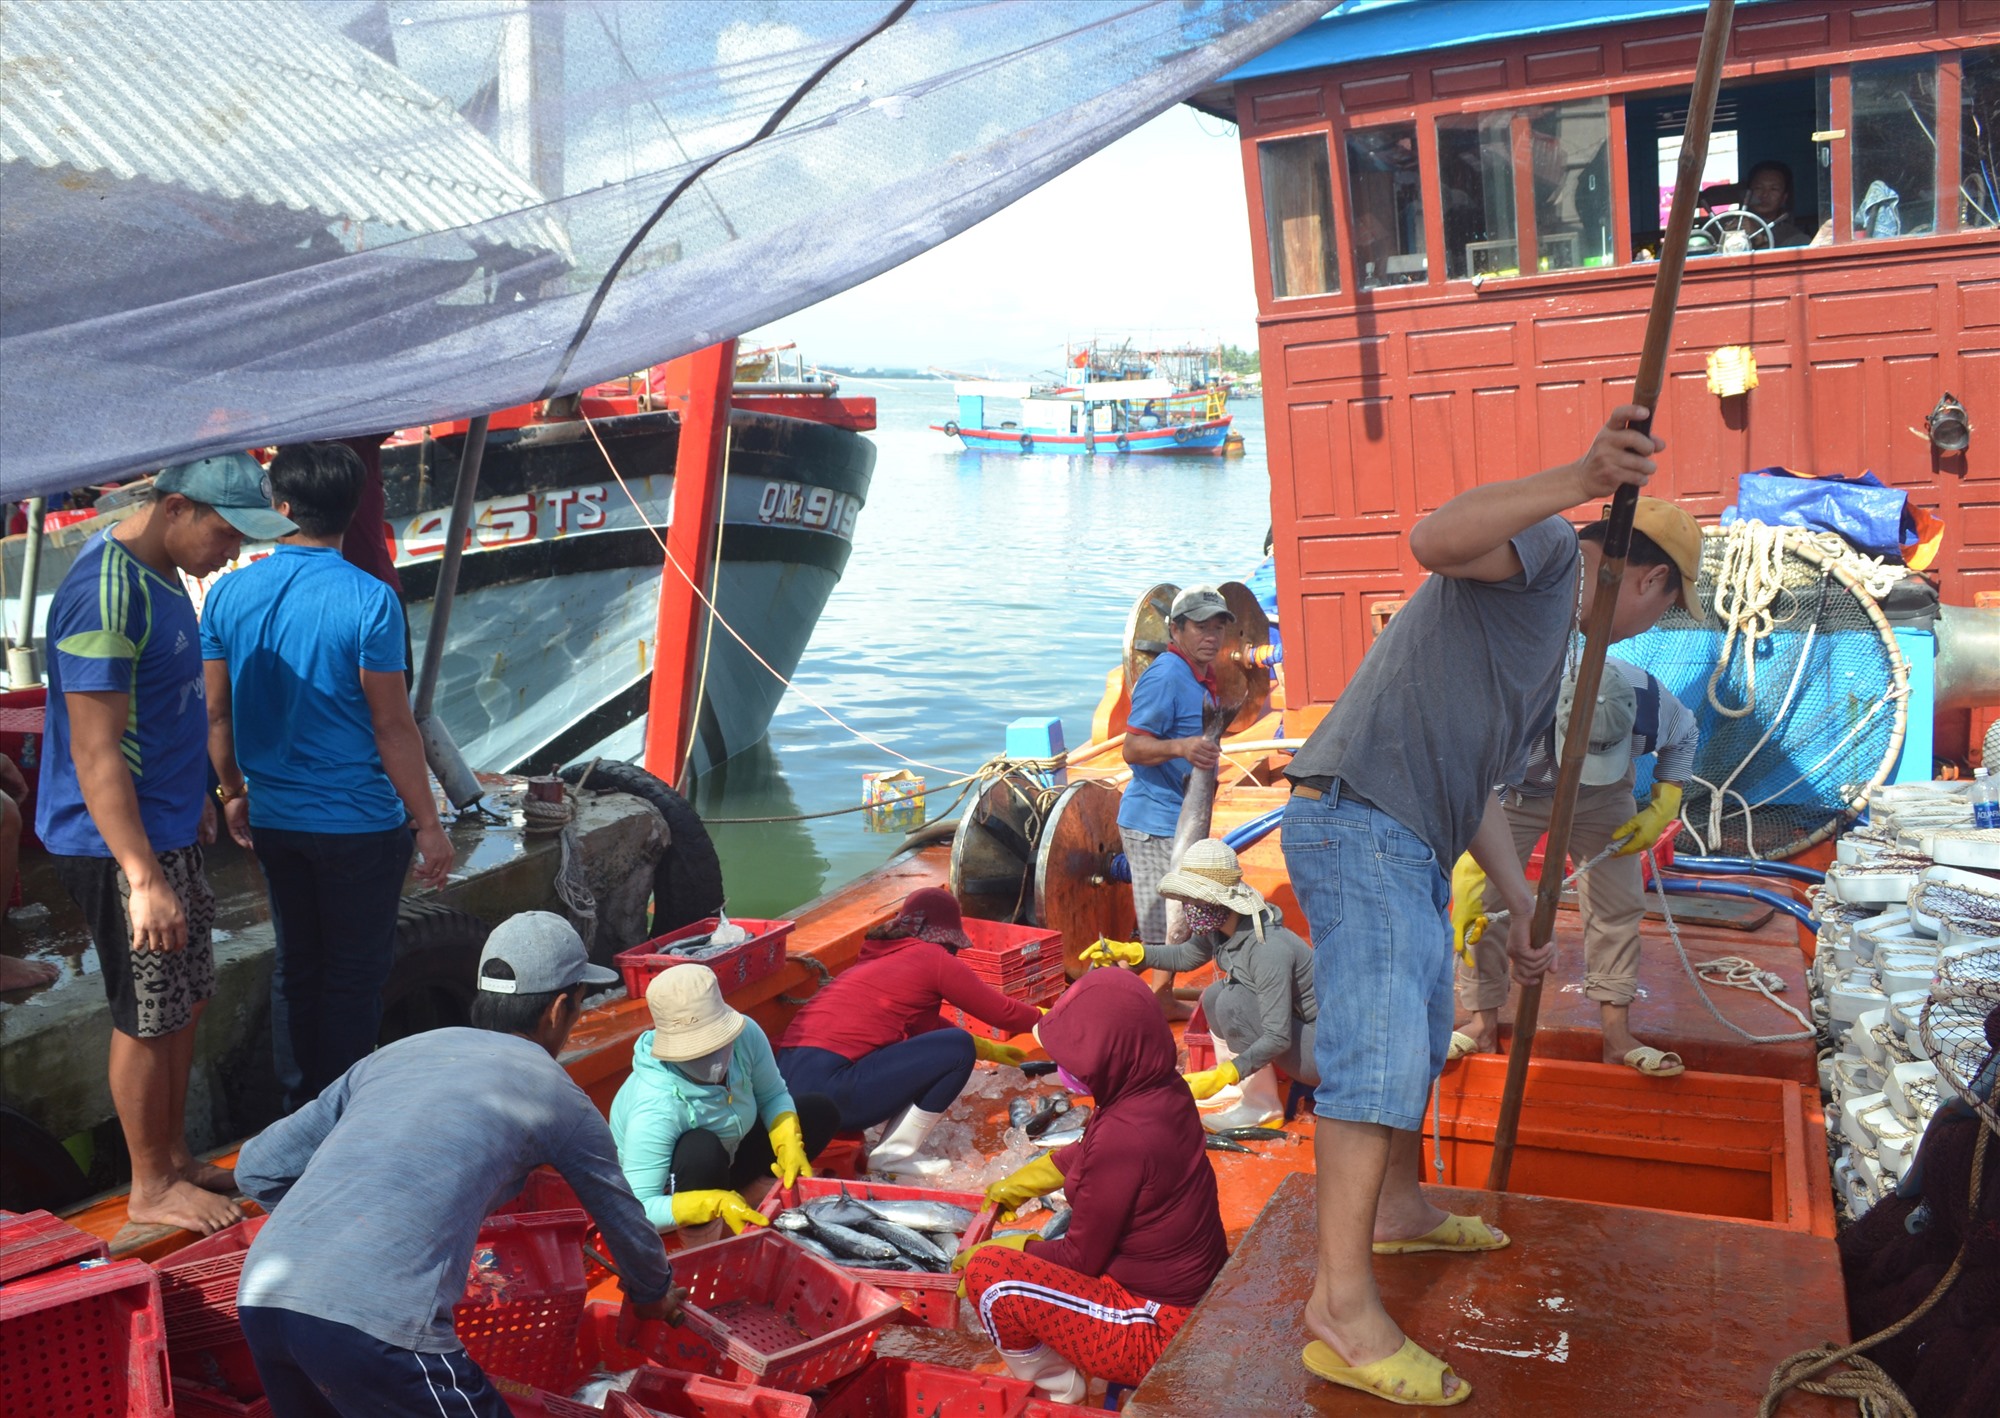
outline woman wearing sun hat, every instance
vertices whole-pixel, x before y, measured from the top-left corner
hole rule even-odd
[[[1307,942],[1284,926],[1282,914],[1243,879],[1236,853],[1221,840],[1205,839],[1190,845],[1179,867],[1161,878],[1159,894],[1183,901],[1191,937],[1182,945],[1142,945],[1136,942],[1100,941],[1084,953],[1092,964],[1121,964],[1181,972],[1195,969],[1213,959],[1220,978],[1203,992],[1202,1009],[1221,1052],[1230,1053],[1216,1067],[1187,1076],[1196,1099],[1204,1099],[1274,1063],[1294,1080],[1316,1086],[1320,1078],[1314,1060],[1314,1030],[1318,1010],[1312,975],[1313,953]]]
[[[625,1177],[657,1229],[681,1228],[686,1245],[714,1238],[725,1222],[733,1232],[764,1221],[745,1191],[767,1192],[774,1179],[788,1188],[798,1176],[811,1176],[809,1159],[825,1147],[839,1124],[838,1108],[815,1093],[793,1098],[777,1068],[771,1044],[759,1025],[726,1004],[714,972],[701,964],[676,965],[652,979],[645,996],[655,1025],[636,1040],[632,1073],[615,1097],[608,1117]]]

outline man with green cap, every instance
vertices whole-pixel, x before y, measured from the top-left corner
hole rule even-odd
[[[135,1223],[175,1226],[207,1234],[240,1218],[230,1172],[194,1160],[184,1139],[184,1111],[196,1023],[215,982],[211,938],[215,902],[204,875],[200,842],[214,840],[214,805],[208,801],[207,721],[197,618],[182,579],[209,576],[237,556],[244,539],[270,540],[296,529],[270,506],[268,483],[255,461],[242,454],[224,454],[169,468],[157,475],[141,510],[88,540],[50,602],[46,632],[49,689],[37,832],[51,853],[58,878],[81,909],[101,964],[111,1012],[110,1088],[133,1164],[128,1216]]]

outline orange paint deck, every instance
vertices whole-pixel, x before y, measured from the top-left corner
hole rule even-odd
[[[1834,1235],[1834,1211],[1818,1097],[1785,1080],[1690,1072],[1673,1079],[1649,1079],[1623,1067],[1537,1059],[1530,1064],[1511,1181],[1516,1190],[1555,1198],[1654,1209],[1752,1222],[1828,1237]],[[1445,1184],[1484,1187],[1507,1069],[1504,1058],[1477,1054],[1446,1067],[1438,1086]],[[1425,1178],[1434,1177],[1432,1135],[1425,1131]]]
[[[1754,1412],[1773,1368],[1783,1357],[1826,1338],[1843,1343],[1848,1335],[1839,1259],[1832,1241],[1778,1229],[1539,1197],[1438,1188],[1431,1199],[1453,1211],[1481,1213],[1511,1235],[1511,1247],[1478,1256],[1427,1254],[1377,1258],[1373,1267],[1387,1307],[1413,1339],[1450,1363],[1476,1391],[1463,1412],[1493,1414],[1739,1415]],[[1225,1413],[1234,1418],[1294,1418],[1302,1414],[1382,1416],[1397,1411],[1376,1398],[1316,1380],[1298,1361],[1307,1337],[1299,1318],[1313,1281],[1315,1235],[1312,1179],[1298,1175],[1281,1185],[1209,1293],[1124,1411],[1128,1418],[1172,1418]],[[1784,1404],[1788,1418],[1853,1412],[1850,1404],[1796,1394]]]

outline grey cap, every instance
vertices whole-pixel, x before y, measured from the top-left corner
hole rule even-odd
[[[491,931],[481,955],[477,987],[483,991],[506,994],[536,994],[563,991],[577,984],[612,985],[621,979],[616,972],[590,963],[584,943],[574,928],[562,917],[549,912],[533,911],[515,914]],[[502,961],[512,969],[512,980],[486,978],[485,966],[492,961]]]
[[[1235,618],[1223,596],[1214,586],[1197,585],[1181,590],[1171,604],[1170,619],[1188,618],[1197,621],[1204,621],[1219,615],[1233,621]]]
[[[170,467],[156,475],[153,486],[159,493],[174,492],[211,507],[245,537],[255,540],[275,540],[298,531],[297,525],[272,508],[270,478],[256,461],[243,453],[228,453]]]

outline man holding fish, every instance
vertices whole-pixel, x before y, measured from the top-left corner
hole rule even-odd
[[[1218,589],[1199,584],[1180,591],[1171,604],[1168,645],[1133,685],[1122,754],[1133,775],[1123,794],[1118,821],[1130,872],[1140,943],[1147,947],[1165,946],[1168,934],[1168,904],[1157,887],[1175,864],[1177,837],[1189,786],[1198,771],[1209,775],[1210,788],[1219,759],[1218,692],[1213,668],[1227,625],[1235,619]],[[1169,1018],[1184,1018],[1192,1012],[1172,998],[1173,973],[1159,970],[1154,977],[1155,992]],[[1208,835],[1205,820],[1199,837]]]

